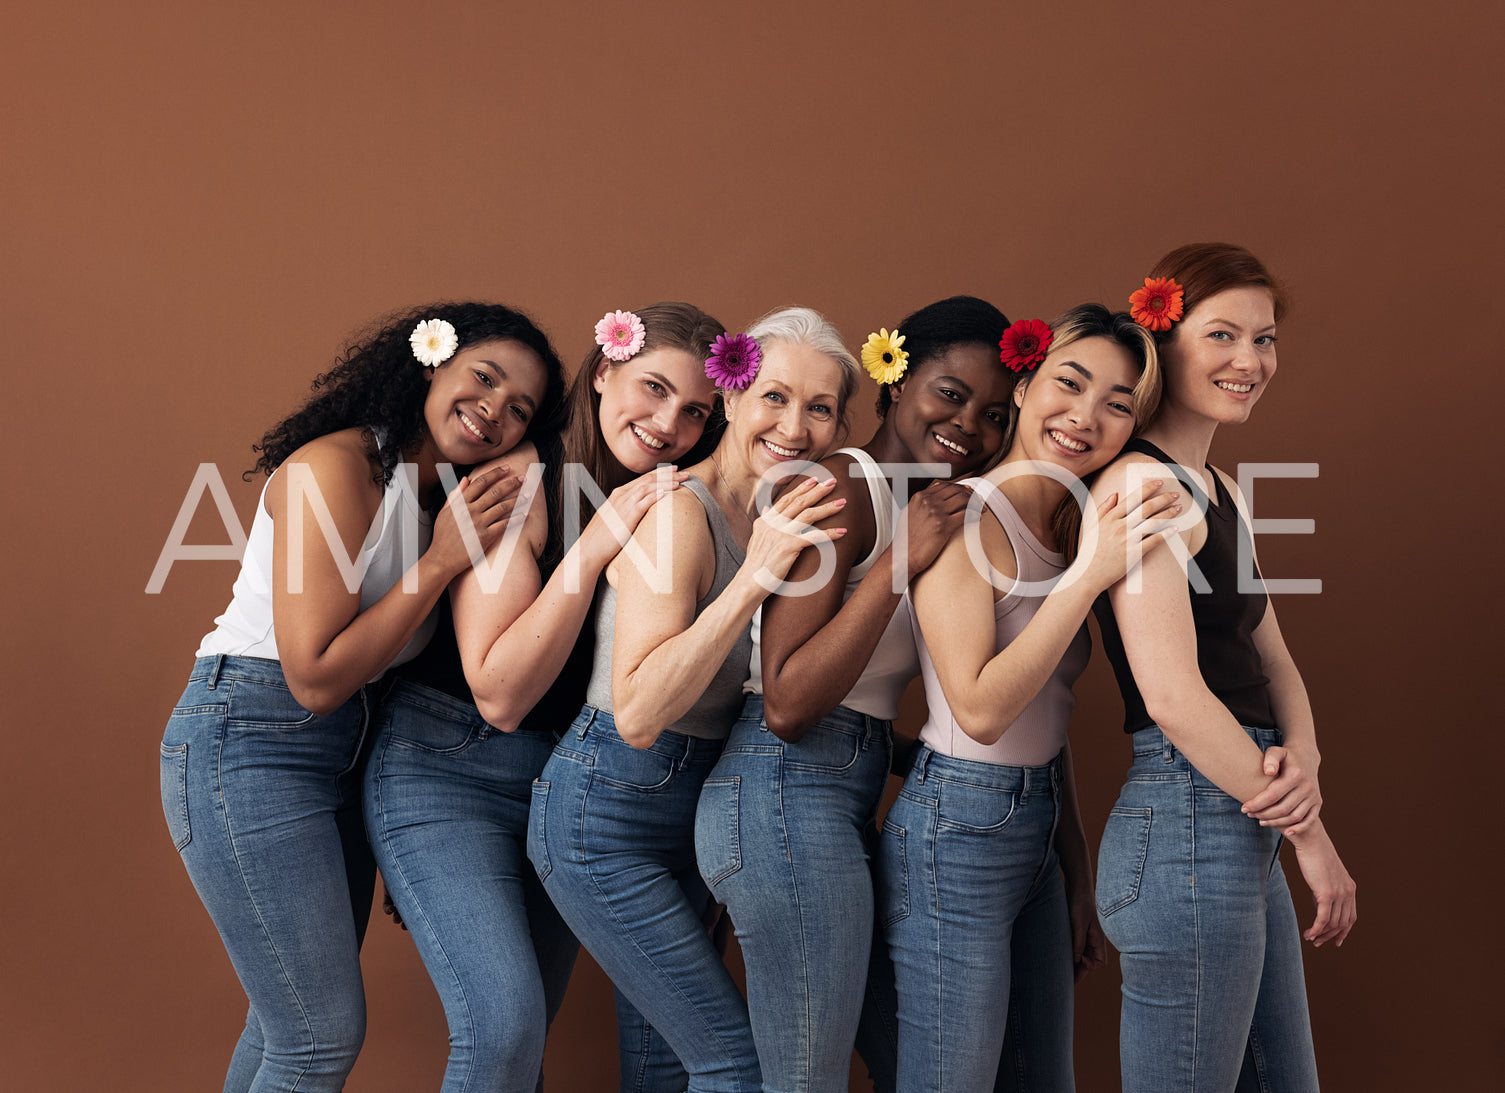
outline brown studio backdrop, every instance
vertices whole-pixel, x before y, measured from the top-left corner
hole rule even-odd
[[[198,639],[227,600],[233,565],[181,563],[157,597],[142,590],[197,464],[219,464],[246,527],[260,485],[237,479],[264,427],[293,406],[351,332],[379,313],[426,299],[482,296],[525,305],[577,362],[601,311],[660,298],[692,298],[736,329],[772,305],[806,303],[827,312],[852,342],[941,295],[972,291],[1019,317],[1047,316],[1084,298],[1119,302],[1165,248],[1194,238],[1245,241],[1292,285],[1298,308],[1282,331],[1280,376],[1250,425],[1219,436],[1214,459],[1319,462],[1321,478],[1261,485],[1258,516],[1314,518],[1317,534],[1266,538],[1260,556],[1272,576],[1322,577],[1323,594],[1280,599],[1281,619],[1318,711],[1330,827],[1360,885],[1360,924],[1345,950],[1307,951],[1307,974],[1326,1089],[1491,1089],[1505,1054],[1487,875],[1498,841],[1485,781],[1500,757],[1482,681],[1502,650],[1490,617],[1501,600],[1490,513],[1470,504],[1491,463],[1500,260],[1501,105],[1491,68],[1501,17],[1484,1],[1364,11],[1278,0],[1255,9],[1141,10],[1100,1],[1070,6],[761,3],[721,15],[689,2],[512,9],[480,4],[31,5],[11,13],[3,80],[6,417],[5,793],[0,798],[7,893],[0,1074],[16,1090],[184,1091],[217,1088],[243,1013],[239,985],[168,841],[158,805],[155,746]],[[377,918],[366,947],[369,1036],[350,1088],[377,1092],[436,1087],[446,1051],[443,1015],[408,939]],[[551,1089],[600,1090],[615,1080],[609,991],[585,957],[547,1051]],[[1088,827],[1095,839],[1128,759],[1110,678],[1097,661],[1082,684],[1075,736]],[[1078,992],[1077,1053],[1081,1089],[1116,1089],[1117,971],[1093,974]],[[224,541],[206,500],[189,541]]]

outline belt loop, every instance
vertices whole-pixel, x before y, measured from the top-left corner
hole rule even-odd
[[[214,658],[214,662],[210,670],[207,686],[207,690],[215,690],[226,658],[226,654],[217,654]]]
[[[1165,736],[1162,729],[1162,737],[1163,745],[1162,754],[1164,762],[1171,763],[1174,761],[1175,749],[1169,738]]]
[[[925,781],[928,761],[932,753],[931,749],[922,745],[920,753],[916,759],[914,765],[917,784],[923,785]]]
[[[577,731],[577,738],[582,740],[586,736],[589,728],[593,722],[597,711],[593,707],[590,716],[584,722]]]

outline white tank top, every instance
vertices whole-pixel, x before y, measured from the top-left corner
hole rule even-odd
[[[898,701],[908,684],[921,671],[912,629],[902,602],[889,620],[869,662],[857,682],[841,703],[845,707],[878,719],[893,721],[897,714]],[[864,577],[891,543],[896,530],[898,514],[895,498],[876,462],[859,448],[843,448],[837,453],[851,456],[866,478],[874,514],[875,542],[870,554],[850,570],[843,594],[843,604],[849,599]],[[752,627],[753,647],[750,678],[744,689],[745,693],[762,694],[760,645],[761,606],[754,616]]]
[[[222,615],[215,620],[216,628],[203,638],[195,656],[234,655],[280,660],[274,632],[270,575],[273,569],[273,518],[265,511],[265,485],[258,502],[242,565],[233,587],[232,600]],[[433,524],[414,493],[402,464],[398,466],[384,493],[380,507],[356,560],[361,572],[360,611],[366,611],[394,587],[432,540]],[[409,661],[424,649],[435,628],[435,613],[431,612],[389,667]],[[344,549],[338,542],[332,545],[337,552]],[[405,551],[402,539],[410,540]],[[304,518],[314,520],[311,511]]]
[[[955,720],[938,679],[908,594],[903,603],[917,642],[929,714],[919,739],[937,752],[957,758],[1003,765],[1038,766],[1050,762],[1065,746],[1069,721],[1074,707],[1073,685],[1090,660],[1091,640],[1084,623],[1069,644],[1062,659],[1036,695],[999,739],[987,746],[970,737]],[[999,489],[982,479],[967,481],[978,491],[1002,526],[1014,550],[1019,580],[1033,582],[1053,581],[1065,570],[1064,556],[1046,548],[1032,534]],[[1043,603],[1043,596],[1022,596],[1010,591],[994,603],[995,649],[1001,650],[1020,635]]]

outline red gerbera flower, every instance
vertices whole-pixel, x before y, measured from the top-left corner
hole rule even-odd
[[[1016,321],[1005,331],[1000,340],[1000,360],[1008,368],[1019,373],[1032,371],[1044,360],[1053,339],[1053,333],[1048,325],[1042,321],[1033,319]]]
[[[1130,295],[1131,316],[1136,322],[1152,331],[1161,332],[1169,330],[1173,323],[1181,319],[1183,314],[1183,288],[1172,278],[1146,278],[1143,287]]]

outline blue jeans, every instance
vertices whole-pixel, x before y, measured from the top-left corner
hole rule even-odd
[[[288,690],[279,662],[254,658],[217,656],[197,659],[186,688],[167,725],[161,747],[161,784],[164,815],[187,872],[218,930],[250,1004],[246,1025],[234,1052],[224,1085],[225,1093],[341,1090],[363,1042],[366,1015],[358,952],[371,906],[375,869],[361,820],[358,769],[367,722],[367,695],[363,690],[327,717],[316,716],[301,708]]]
[[[986,1093],[995,1089],[1072,1091],[1073,959],[1064,887],[1053,842],[1060,806],[1061,760],[1037,767],[1006,766],[953,758],[921,745],[899,796],[884,822],[877,869],[879,914],[896,980],[899,1030],[898,1090]]]
[[[525,858],[531,783],[553,751],[554,734],[536,731],[499,732],[482,719],[474,705],[421,685],[399,680],[381,703],[377,735],[364,780],[365,818],[381,874],[442,1000],[451,1037],[442,1093],[529,1093],[539,1081],[547,1026],[562,1002],[578,947]]]
[[[1301,963],[1299,930],[1279,859],[1280,835],[1241,813],[1240,804],[1197,772],[1156,727],[1133,733],[1134,762],[1107,824],[1100,849],[1097,888],[1098,913],[1107,937],[1120,953],[1123,981],[1120,1050],[1125,1093],[1174,1093],[1274,1090],[1284,1093],[1315,1091],[1318,1083]],[[1277,730],[1245,729],[1263,751],[1281,741]]]
[[[647,749],[635,750],[620,738],[610,714],[587,705],[559,743],[533,790],[528,852],[548,892],[573,930],[629,1002],[664,1038],[685,1068],[691,1093],[756,1093],[762,1084],[745,1002],[706,933],[702,918],[711,900],[695,866],[694,819],[701,788],[724,744],[666,731]],[[624,1088],[686,1089],[683,1074],[672,1087],[660,1083],[665,1076],[623,1071]]]
[[[766,1093],[786,1093],[845,1089],[862,1009],[873,935],[874,909],[870,850],[876,840],[875,816],[889,770],[891,747],[890,723],[839,707],[795,743],[785,743],[767,729],[761,696],[750,695],[700,798],[694,839],[700,870],[716,899],[727,904],[746,964],[749,1011]]]

